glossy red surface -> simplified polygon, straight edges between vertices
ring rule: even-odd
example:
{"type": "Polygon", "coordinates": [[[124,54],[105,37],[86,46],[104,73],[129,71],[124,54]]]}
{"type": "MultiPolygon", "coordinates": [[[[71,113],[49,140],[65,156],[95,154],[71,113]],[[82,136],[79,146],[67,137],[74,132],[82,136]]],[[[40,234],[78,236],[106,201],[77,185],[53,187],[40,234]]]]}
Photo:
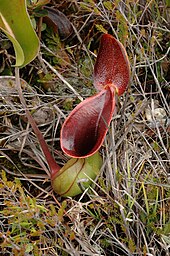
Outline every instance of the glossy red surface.
{"type": "Polygon", "coordinates": [[[61,132],[61,147],[64,152],[68,155],[72,157],[83,158],[94,154],[100,147],[103,142],[105,136],[112,117],[115,105],[114,93],[114,89],[109,87],[107,90],[103,90],[96,95],[88,98],[82,102],[73,110],[65,121],[62,127],[61,132]]]}
{"type": "Polygon", "coordinates": [[[104,34],[101,39],[100,47],[99,50],[94,68],[94,85],[96,89],[100,91],[108,85],[114,87],[119,95],[123,94],[127,87],[130,79],[130,70],[128,58],[124,47],[121,43],[112,36],[108,34],[104,34]]]}

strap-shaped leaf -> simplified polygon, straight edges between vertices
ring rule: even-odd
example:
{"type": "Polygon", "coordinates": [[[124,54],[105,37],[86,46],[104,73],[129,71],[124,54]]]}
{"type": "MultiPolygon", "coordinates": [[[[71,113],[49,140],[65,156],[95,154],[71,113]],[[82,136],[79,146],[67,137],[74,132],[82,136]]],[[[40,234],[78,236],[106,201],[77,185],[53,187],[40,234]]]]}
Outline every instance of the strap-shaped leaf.
{"type": "Polygon", "coordinates": [[[26,8],[26,1],[24,0],[0,0],[0,27],[2,30],[9,38],[13,44],[15,52],[16,58],[16,66],[21,67],[25,66],[35,58],[38,52],[39,48],[39,40],[33,28],[28,14],[26,8]]]}
{"type": "Polygon", "coordinates": [[[114,90],[112,87],[108,87],[107,90],[103,90],[96,95],[88,98],[79,104],[70,114],[65,121],[62,127],[61,134],[61,147],[64,152],[71,157],[80,158],[86,157],[94,154],[99,149],[102,144],[112,117],[115,105],[114,90]]]}
{"type": "Polygon", "coordinates": [[[108,34],[104,34],[101,39],[100,47],[99,50],[94,68],[94,85],[98,91],[102,90],[108,86],[110,86],[114,87],[119,96],[120,95],[123,94],[127,87],[130,79],[130,70],[128,58],[124,47],[121,43],[112,36],[108,34]]]}

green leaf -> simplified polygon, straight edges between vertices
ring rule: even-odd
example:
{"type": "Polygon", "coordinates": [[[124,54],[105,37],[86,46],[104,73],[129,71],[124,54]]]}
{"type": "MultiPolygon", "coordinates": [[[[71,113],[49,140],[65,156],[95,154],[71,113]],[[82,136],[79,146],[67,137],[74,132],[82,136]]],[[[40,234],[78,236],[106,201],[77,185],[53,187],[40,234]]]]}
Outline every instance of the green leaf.
{"type": "Polygon", "coordinates": [[[28,14],[26,8],[26,1],[24,0],[0,0],[0,27],[5,34],[6,34],[13,44],[15,52],[16,58],[16,62],[15,66],[22,67],[26,65],[32,61],[36,56],[38,54],[39,48],[39,40],[33,28],[28,14]]]}
{"type": "Polygon", "coordinates": [[[29,243],[26,245],[25,252],[28,253],[32,252],[34,247],[33,248],[33,244],[29,243]]]}
{"type": "Polygon", "coordinates": [[[106,29],[100,24],[101,25],[97,24],[94,26],[96,26],[97,30],[105,34],[107,34],[108,33],[106,29]]]}
{"type": "Polygon", "coordinates": [[[170,0],[166,0],[166,3],[167,7],[170,7],[170,0]]]}
{"type": "Polygon", "coordinates": [[[35,3],[36,8],[47,4],[50,3],[50,0],[40,0],[35,3]]]}
{"type": "Polygon", "coordinates": [[[104,1],[103,4],[106,9],[110,11],[114,10],[113,9],[113,3],[109,1],[104,1]]]}

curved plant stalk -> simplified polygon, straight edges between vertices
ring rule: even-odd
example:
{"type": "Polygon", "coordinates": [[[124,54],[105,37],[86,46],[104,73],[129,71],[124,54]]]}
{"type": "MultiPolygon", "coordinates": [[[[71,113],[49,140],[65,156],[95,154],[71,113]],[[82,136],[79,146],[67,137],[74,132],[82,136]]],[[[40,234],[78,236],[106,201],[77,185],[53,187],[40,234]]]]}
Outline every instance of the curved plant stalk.
{"type": "Polygon", "coordinates": [[[25,110],[27,118],[33,129],[37,137],[43,152],[47,161],[49,168],[50,168],[51,176],[52,177],[59,171],[61,167],[58,165],[53,157],[50,152],[47,144],[42,134],[29,111],[26,105],[25,99],[24,99],[21,86],[19,75],[19,69],[17,66],[15,69],[16,84],[20,100],[22,105],[25,110]]]}
{"type": "Polygon", "coordinates": [[[102,37],[99,51],[94,69],[94,85],[100,92],[94,96],[88,98],[79,104],[69,115],[65,121],[61,130],[61,137],[60,141],[62,150],[68,155],[74,158],[75,157],[82,158],[90,156],[97,152],[101,146],[108,129],[114,111],[115,103],[115,93],[121,95],[126,89],[128,85],[130,77],[130,73],[129,62],[124,48],[122,44],[110,35],[106,34],[102,36],[102,37]]]}
{"type": "Polygon", "coordinates": [[[77,157],[81,158],[90,156],[97,152],[102,144],[110,123],[113,113],[115,105],[114,89],[110,87],[106,90],[103,90],[99,93],[94,96],[88,98],[79,104],[71,113],[64,123],[61,130],[61,147],[64,152],[68,155],[72,157],[77,157]]]}

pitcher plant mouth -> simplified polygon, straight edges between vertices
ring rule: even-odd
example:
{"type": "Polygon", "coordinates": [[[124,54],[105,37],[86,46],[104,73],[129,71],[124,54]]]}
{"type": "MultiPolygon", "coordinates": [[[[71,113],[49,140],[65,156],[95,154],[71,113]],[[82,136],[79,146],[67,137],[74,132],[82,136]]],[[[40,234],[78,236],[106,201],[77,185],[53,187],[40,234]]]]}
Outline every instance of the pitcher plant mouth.
{"type": "Polygon", "coordinates": [[[94,96],[88,98],[82,102],[73,110],[65,121],[62,127],[61,132],[61,147],[64,152],[68,155],[72,157],[82,158],[90,156],[95,153],[99,149],[102,144],[110,123],[114,110],[115,104],[114,91],[112,87],[108,87],[107,90],[103,90],[99,93],[94,96]]]}
{"type": "Polygon", "coordinates": [[[88,98],[82,102],[69,114],[62,127],[60,141],[62,150],[68,155],[74,158],[84,158],[93,155],[101,147],[108,129],[115,107],[115,94],[120,95],[125,91],[128,85],[130,76],[130,71],[128,59],[123,45],[109,34],[104,34],[101,39],[99,51],[94,68],[94,85],[99,92],[94,96],[88,98]]]}

